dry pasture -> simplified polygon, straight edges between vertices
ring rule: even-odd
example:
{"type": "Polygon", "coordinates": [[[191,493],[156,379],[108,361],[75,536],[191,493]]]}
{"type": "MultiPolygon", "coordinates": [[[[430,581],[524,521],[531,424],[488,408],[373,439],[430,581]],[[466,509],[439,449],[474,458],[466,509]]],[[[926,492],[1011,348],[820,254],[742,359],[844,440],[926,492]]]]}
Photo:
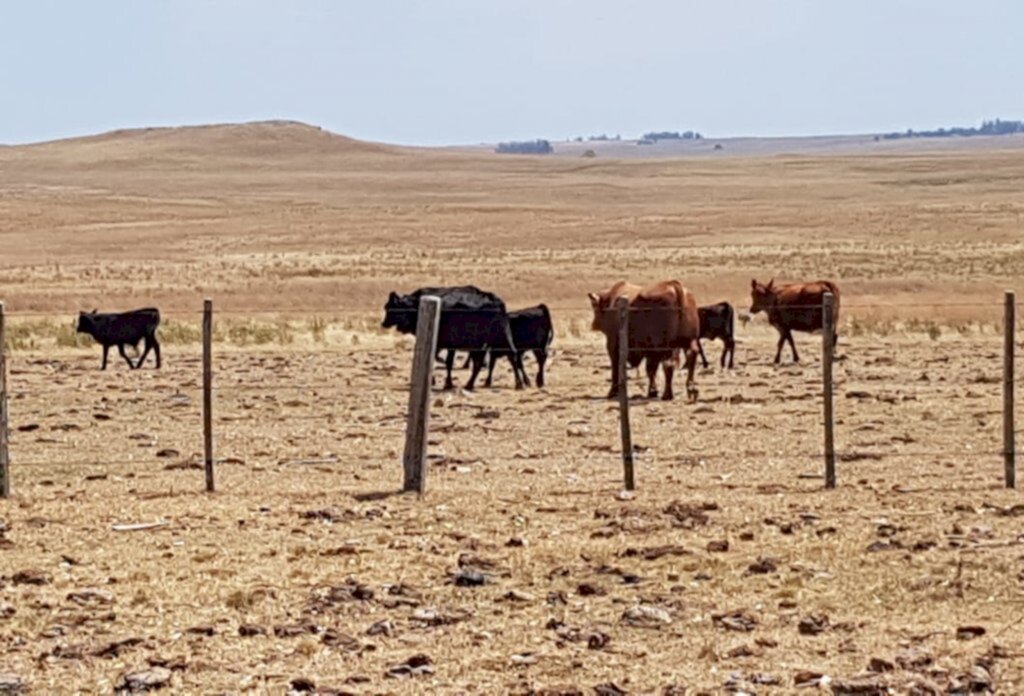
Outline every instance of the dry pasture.
{"type": "Polygon", "coordinates": [[[0,151],[0,287],[7,306],[14,497],[0,504],[0,674],[14,674],[36,693],[109,693],[141,669],[181,693],[280,693],[310,687],[326,693],[787,693],[806,683],[838,694],[857,688],[923,693],[990,686],[1001,694],[1024,691],[1024,504],[1001,484],[1001,292],[1021,285],[1024,163],[1016,152],[996,150],[687,160],[568,160],[405,149],[358,143],[295,123],[124,132],[0,151]],[[700,372],[700,403],[633,401],[639,490],[622,496],[616,407],[602,398],[608,374],[601,338],[589,332],[585,293],[620,278],[680,277],[706,300],[729,299],[743,309],[751,277],[833,277],[845,291],[836,398],[840,489],[821,490],[820,337],[797,336],[804,364],[773,367],[775,333],[759,319],[739,328],[738,370],[700,372]],[[386,292],[427,283],[478,283],[503,295],[513,307],[546,300],[556,314],[558,351],[546,390],[513,391],[507,363],[498,366],[496,389],[435,394],[427,497],[397,496],[411,341],[379,331],[386,292]],[[98,349],[80,343],[69,328],[76,310],[145,305],[164,308],[165,369],[129,372],[117,357],[100,373],[98,349]],[[198,312],[204,295],[217,305],[215,420],[219,492],[202,492],[198,312]],[[117,531],[113,525],[165,521],[153,530],[117,531]]]}

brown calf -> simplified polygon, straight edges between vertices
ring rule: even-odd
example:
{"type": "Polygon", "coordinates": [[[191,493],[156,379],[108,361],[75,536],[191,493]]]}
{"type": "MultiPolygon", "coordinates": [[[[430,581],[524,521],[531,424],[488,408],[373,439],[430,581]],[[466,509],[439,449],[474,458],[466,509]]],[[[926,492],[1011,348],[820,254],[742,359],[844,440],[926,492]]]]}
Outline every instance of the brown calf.
{"type": "MultiPolygon", "coordinates": [[[[821,281],[775,286],[773,278],[766,286],[752,279],[752,304],[750,310],[752,314],[762,311],[766,312],[770,324],[777,329],[780,335],[774,362],[779,364],[784,343],[788,341],[791,348],[794,362],[800,362],[792,335],[792,331],[800,331],[809,332],[822,330],[824,295],[829,292],[834,296],[833,313],[833,327],[838,327],[840,303],[840,292],[838,286],[829,281],[821,281]]],[[[834,347],[838,339],[838,333],[834,329],[832,338],[834,347]]]]}

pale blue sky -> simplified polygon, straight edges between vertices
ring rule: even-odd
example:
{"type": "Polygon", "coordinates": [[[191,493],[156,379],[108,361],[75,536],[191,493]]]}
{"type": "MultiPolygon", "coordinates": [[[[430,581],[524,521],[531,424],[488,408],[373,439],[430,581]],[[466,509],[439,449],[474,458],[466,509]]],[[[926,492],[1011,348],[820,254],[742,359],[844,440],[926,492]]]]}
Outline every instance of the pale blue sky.
{"type": "Polygon", "coordinates": [[[0,4],[0,143],[28,142],[129,127],[247,121],[277,118],[300,120],[364,140],[429,145],[619,133],[628,138],[650,130],[698,130],[712,136],[859,133],[976,124],[984,118],[1024,119],[1024,2],[1013,0],[631,0],[337,0],[66,0],[14,0],[0,4]]]}

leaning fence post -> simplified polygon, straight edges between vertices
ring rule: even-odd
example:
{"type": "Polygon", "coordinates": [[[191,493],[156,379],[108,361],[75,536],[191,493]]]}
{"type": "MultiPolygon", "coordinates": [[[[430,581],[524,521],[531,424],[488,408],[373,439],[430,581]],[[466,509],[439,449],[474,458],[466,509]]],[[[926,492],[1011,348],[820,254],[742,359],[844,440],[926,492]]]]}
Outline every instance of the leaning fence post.
{"type": "Polygon", "coordinates": [[[5,318],[4,303],[0,300],[0,498],[8,498],[10,494],[9,440],[8,421],[7,370],[5,336],[5,318]]]}
{"type": "Polygon", "coordinates": [[[632,443],[629,413],[628,378],[627,374],[629,351],[629,299],[625,297],[619,297],[615,302],[618,324],[618,338],[617,347],[618,353],[617,370],[615,376],[619,401],[622,454],[624,470],[624,485],[626,490],[631,491],[635,489],[634,454],[632,443]]]}
{"type": "Polygon", "coordinates": [[[835,333],[834,318],[834,295],[826,292],[823,297],[823,363],[824,429],[825,487],[831,489],[836,487],[836,480],[834,440],[833,387],[833,368],[834,346],[833,337],[835,333]]]}
{"type": "Polygon", "coordinates": [[[1003,411],[1003,429],[1005,480],[1006,488],[1016,488],[1014,394],[1015,366],[1014,362],[1015,342],[1015,292],[1006,290],[1004,301],[1004,364],[1003,387],[1004,406],[1003,411]]]}
{"type": "Polygon", "coordinates": [[[213,378],[212,361],[212,341],[213,305],[211,299],[204,299],[203,318],[203,417],[204,439],[204,459],[206,486],[206,491],[211,492],[215,491],[214,470],[214,458],[212,420],[212,382],[213,378]]]}
{"type": "Polygon", "coordinates": [[[440,317],[441,299],[434,296],[423,296],[419,302],[416,332],[416,341],[413,359],[405,447],[403,459],[404,473],[403,491],[415,491],[422,495],[425,491],[427,470],[427,438],[429,427],[430,405],[430,379],[436,352],[437,332],[440,317]]]}

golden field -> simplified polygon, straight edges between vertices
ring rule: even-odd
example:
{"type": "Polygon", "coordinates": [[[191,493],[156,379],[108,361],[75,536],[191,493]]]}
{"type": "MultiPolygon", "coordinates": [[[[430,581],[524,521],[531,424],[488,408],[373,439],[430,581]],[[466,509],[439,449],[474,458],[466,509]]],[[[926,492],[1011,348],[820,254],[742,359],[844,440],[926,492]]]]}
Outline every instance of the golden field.
{"type": "MultiPolygon", "coordinates": [[[[285,693],[294,686],[329,693],[791,693],[936,693],[989,686],[1001,694],[1024,692],[1024,508],[1019,493],[1002,488],[1001,426],[1002,292],[1024,289],[1024,156],[1018,147],[711,158],[540,158],[369,145],[291,122],[125,132],[0,150],[0,299],[6,301],[14,495],[0,512],[0,674],[14,674],[35,693],[111,693],[127,674],[150,668],[175,693],[285,693]],[[775,335],[761,317],[738,325],[737,370],[699,372],[699,403],[635,401],[632,415],[639,476],[635,497],[622,495],[616,407],[602,398],[608,378],[602,338],[590,332],[586,294],[618,280],[682,279],[703,303],[724,299],[746,309],[750,278],[831,279],[844,289],[836,400],[840,488],[821,490],[820,336],[796,336],[804,364],[773,367],[775,335]],[[507,362],[498,366],[495,389],[435,394],[427,496],[398,496],[412,340],[378,329],[388,291],[465,282],[496,291],[514,308],[545,301],[556,315],[556,353],[546,390],[513,391],[507,362]],[[73,334],[78,309],[117,310],[156,304],[164,313],[165,368],[129,372],[116,354],[100,373],[99,349],[73,334]],[[215,300],[217,494],[203,494],[198,315],[204,296],[215,300]],[[166,520],[150,530],[115,531],[112,525],[166,520]]],[[[714,364],[722,347],[704,346],[714,364]]]]}

